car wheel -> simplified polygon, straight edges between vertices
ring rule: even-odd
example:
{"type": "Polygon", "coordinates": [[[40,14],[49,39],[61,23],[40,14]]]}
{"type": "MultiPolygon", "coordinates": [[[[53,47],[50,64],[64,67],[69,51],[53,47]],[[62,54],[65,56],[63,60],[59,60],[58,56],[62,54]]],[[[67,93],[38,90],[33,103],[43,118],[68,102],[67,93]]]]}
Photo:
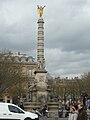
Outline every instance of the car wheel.
{"type": "Polygon", "coordinates": [[[31,118],[26,118],[23,120],[31,120],[31,118]]]}

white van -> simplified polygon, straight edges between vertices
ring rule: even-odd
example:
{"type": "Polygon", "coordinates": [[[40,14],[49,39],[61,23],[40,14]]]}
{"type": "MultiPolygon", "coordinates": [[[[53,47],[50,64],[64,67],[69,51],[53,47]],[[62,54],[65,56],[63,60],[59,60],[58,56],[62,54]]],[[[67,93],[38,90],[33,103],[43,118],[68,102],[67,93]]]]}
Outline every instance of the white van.
{"type": "Polygon", "coordinates": [[[13,104],[9,103],[0,103],[0,120],[4,119],[2,120],[6,119],[4,120],[39,120],[38,115],[31,112],[27,112],[23,110],[19,107],[13,104]]]}

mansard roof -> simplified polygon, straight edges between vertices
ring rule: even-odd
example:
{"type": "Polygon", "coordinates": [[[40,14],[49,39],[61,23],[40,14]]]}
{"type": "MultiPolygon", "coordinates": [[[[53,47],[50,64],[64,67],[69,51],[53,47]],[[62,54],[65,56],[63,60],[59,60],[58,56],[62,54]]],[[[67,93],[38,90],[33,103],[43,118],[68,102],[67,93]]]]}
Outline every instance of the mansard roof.
{"type": "Polygon", "coordinates": [[[8,52],[0,52],[0,61],[6,61],[18,63],[22,63],[26,64],[24,63],[29,64],[31,64],[34,63],[32,64],[36,63],[35,60],[36,59],[31,56],[27,56],[26,54],[21,54],[20,52],[16,53],[14,53],[10,51],[8,52]]]}

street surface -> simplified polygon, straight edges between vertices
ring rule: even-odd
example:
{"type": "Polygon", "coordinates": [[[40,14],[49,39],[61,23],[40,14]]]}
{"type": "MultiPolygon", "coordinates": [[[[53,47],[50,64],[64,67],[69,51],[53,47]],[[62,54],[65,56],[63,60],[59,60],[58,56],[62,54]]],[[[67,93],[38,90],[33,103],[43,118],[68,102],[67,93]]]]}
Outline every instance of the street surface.
{"type": "Polygon", "coordinates": [[[57,117],[55,118],[53,117],[54,118],[49,117],[51,118],[44,117],[40,117],[40,119],[38,120],[68,120],[68,118],[61,118],[57,117]]]}

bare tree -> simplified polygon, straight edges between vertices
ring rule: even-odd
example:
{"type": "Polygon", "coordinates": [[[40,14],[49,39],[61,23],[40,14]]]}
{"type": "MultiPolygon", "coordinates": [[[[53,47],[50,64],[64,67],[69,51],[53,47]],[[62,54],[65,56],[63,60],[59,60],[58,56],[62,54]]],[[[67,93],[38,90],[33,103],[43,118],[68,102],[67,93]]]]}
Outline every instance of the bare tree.
{"type": "Polygon", "coordinates": [[[8,94],[12,96],[12,97],[16,96],[20,96],[22,92],[23,93],[24,93],[23,84],[27,82],[25,81],[28,81],[28,76],[22,75],[22,65],[21,64],[17,64],[12,62],[8,62],[4,61],[5,62],[0,62],[0,95],[2,95],[6,93],[10,93],[8,94]]]}

